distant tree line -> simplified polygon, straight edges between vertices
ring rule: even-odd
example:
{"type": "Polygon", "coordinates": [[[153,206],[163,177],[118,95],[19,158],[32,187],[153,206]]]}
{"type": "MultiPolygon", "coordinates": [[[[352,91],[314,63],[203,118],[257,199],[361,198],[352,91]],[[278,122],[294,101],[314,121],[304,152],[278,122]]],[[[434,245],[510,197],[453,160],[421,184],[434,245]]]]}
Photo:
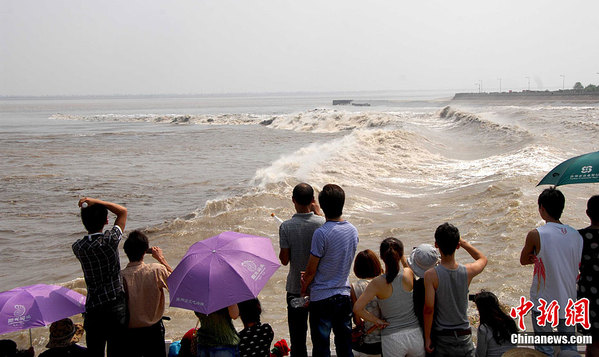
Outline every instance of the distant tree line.
{"type": "Polygon", "coordinates": [[[599,91],[599,86],[592,84],[590,84],[585,87],[583,86],[581,82],[576,82],[574,86],[573,85],[573,90],[578,91],[592,92],[599,91]]]}

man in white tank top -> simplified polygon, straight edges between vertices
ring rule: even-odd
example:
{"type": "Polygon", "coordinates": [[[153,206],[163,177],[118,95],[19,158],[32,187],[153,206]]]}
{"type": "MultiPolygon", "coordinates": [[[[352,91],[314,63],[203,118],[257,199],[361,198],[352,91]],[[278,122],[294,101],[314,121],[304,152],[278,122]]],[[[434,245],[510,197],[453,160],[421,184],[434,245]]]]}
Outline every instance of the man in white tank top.
{"type": "MultiPolygon", "coordinates": [[[[577,230],[560,222],[565,203],[564,195],[558,190],[553,187],[545,190],[539,195],[538,202],[539,212],[542,219],[546,221],[545,225],[530,231],[527,236],[525,244],[521,252],[520,263],[524,265],[535,264],[532,285],[530,291],[530,300],[536,305],[532,312],[532,322],[535,333],[549,333],[553,331],[551,323],[547,322],[544,327],[538,324],[537,318],[541,313],[536,309],[539,305],[539,299],[543,299],[549,304],[555,300],[559,306],[559,323],[556,330],[561,333],[575,333],[575,326],[565,326],[565,311],[569,298],[576,302],[576,285],[578,274],[578,270],[582,254],[583,240],[577,230]]],[[[553,357],[553,346],[541,345],[535,345],[536,349],[548,355],[553,357]]],[[[561,345],[562,350],[576,350],[576,345],[561,345]]]]}

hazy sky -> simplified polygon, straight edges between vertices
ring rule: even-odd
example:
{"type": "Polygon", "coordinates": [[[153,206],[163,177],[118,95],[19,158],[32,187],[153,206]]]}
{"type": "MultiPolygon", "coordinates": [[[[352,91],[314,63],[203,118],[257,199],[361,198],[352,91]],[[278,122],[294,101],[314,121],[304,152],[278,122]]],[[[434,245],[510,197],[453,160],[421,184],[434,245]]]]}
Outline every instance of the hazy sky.
{"type": "Polygon", "coordinates": [[[528,76],[531,89],[561,89],[564,74],[566,87],[571,88],[576,81],[599,84],[599,1],[561,0],[530,1],[436,0],[403,1],[303,0],[188,0],[139,0],[0,0],[0,95],[178,94],[320,91],[401,90],[442,89],[476,91],[480,80],[485,91],[498,91],[500,77],[503,90],[528,88],[528,76]]]}

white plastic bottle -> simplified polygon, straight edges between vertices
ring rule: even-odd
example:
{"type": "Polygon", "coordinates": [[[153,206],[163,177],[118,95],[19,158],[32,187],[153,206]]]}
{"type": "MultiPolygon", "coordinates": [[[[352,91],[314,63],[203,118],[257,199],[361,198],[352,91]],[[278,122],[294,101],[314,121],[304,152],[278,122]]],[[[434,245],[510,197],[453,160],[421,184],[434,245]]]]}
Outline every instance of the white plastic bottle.
{"type": "Polygon", "coordinates": [[[307,307],[309,303],[309,296],[305,296],[303,297],[299,297],[295,298],[290,301],[290,306],[294,308],[305,307],[307,307]]]}

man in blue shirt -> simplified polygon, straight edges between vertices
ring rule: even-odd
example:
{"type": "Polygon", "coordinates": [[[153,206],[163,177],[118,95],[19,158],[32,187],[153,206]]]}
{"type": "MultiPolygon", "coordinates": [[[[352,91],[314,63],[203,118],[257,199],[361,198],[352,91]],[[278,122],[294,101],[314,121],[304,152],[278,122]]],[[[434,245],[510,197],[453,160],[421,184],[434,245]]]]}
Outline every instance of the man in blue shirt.
{"type": "Polygon", "coordinates": [[[314,232],[308,264],[302,280],[302,295],[310,294],[310,328],[313,347],[312,356],[330,356],[330,334],[332,330],[335,335],[335,346],[338,357],[353,356],[351,345],[351,325],[352,307],[350,297],[349,273],[356,252],[358,241],[358,233],[356,228],[350,223],[342,219],[342,212],[345,200],[344,190],[336,184],[326,184],[319,195],[319,202],[326,219],[325,224],[314,232]]]}

